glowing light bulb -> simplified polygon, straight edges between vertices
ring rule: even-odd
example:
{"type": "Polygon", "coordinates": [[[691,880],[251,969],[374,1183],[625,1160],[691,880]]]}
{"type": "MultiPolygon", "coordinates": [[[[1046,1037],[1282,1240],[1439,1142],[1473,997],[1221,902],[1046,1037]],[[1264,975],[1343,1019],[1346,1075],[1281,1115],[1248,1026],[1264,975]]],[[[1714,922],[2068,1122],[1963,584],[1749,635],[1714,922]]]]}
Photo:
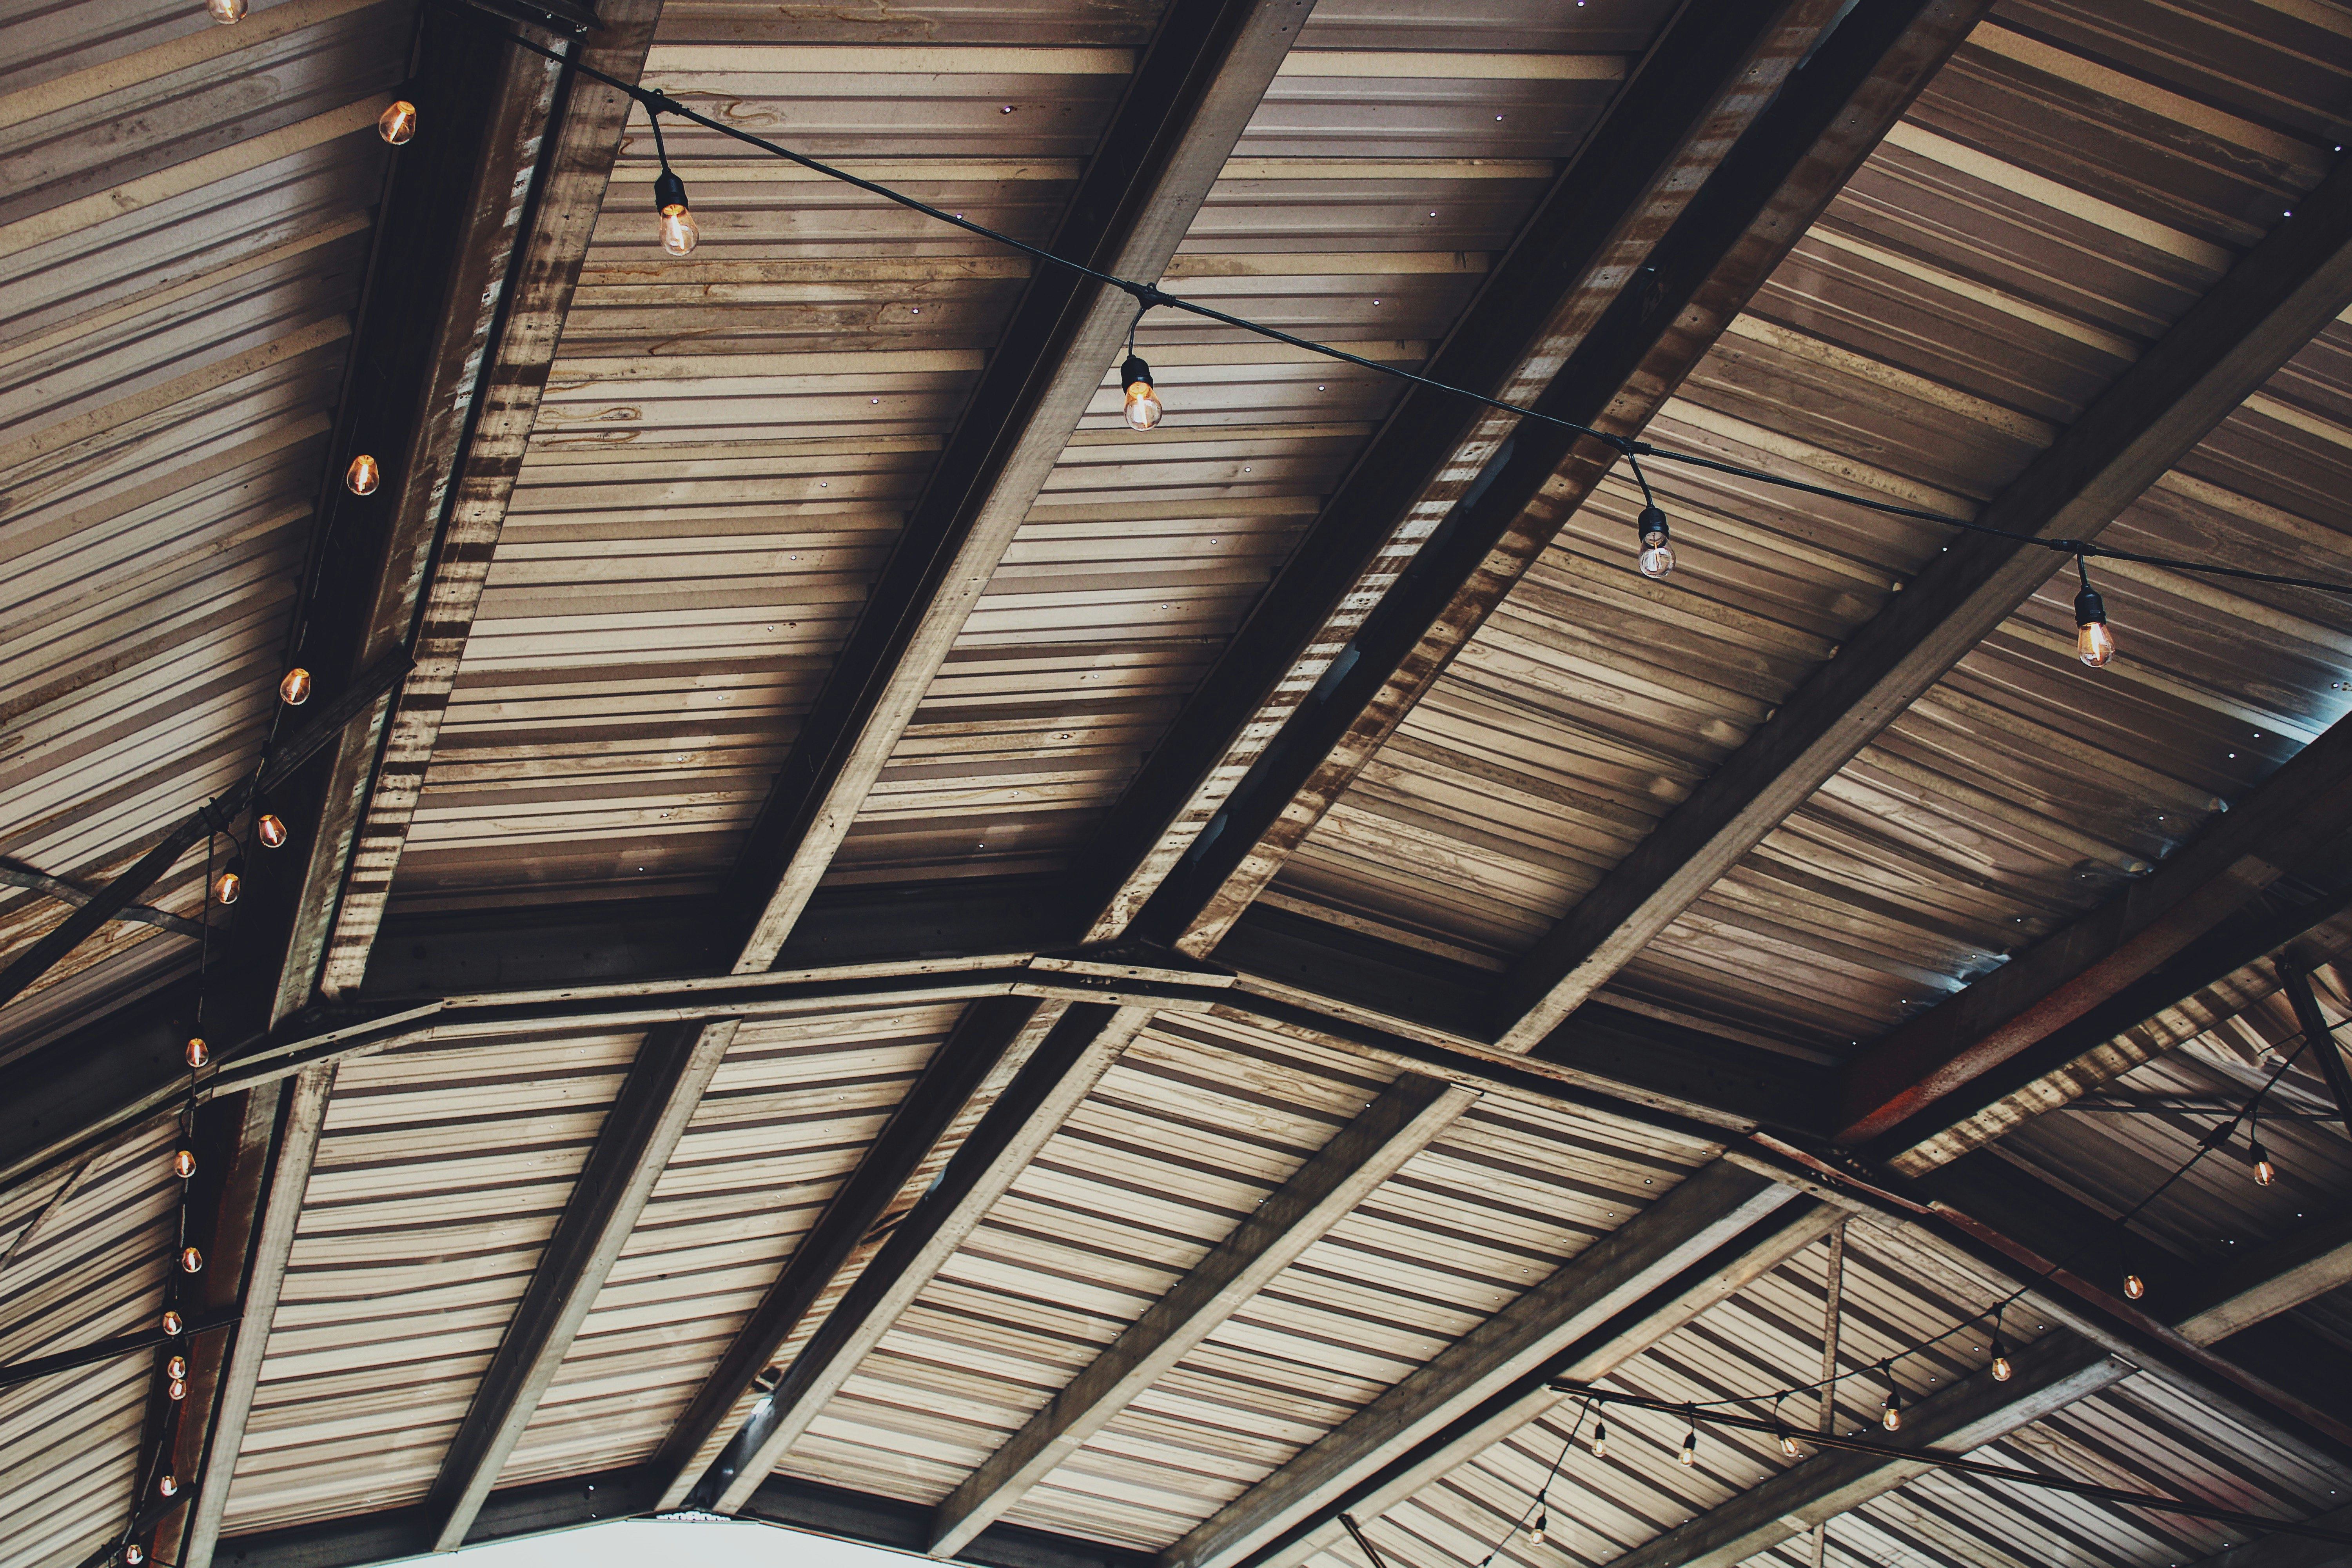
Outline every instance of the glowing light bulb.
{"type": "Polygon", "coordinates": [[[365,496],[373,493],[381,484],[382,471],[378,461],[371,455],[363,453],[353,458],[346,469],[345,480],[347,488],[353,495],[365,496]]]}
{"type": "Polygon", "coordinates": [[[1902,1415],[1898,1398],[1891,1394],[1882,1415],[1883,1426],[1889,1432],[1898,1431],[1902,1424],[1902,1415]]]}
{"type": "Polygon", "coordinates": [[[174,1175],[183,1180],[191,1178],[196,1171],[197,1162],[192,1151],[184,1148],[177,1151],[173,1157],[172,1167],[174,1175]]]}
{"type": "Polygon", "coordinates": [[[1149,364],[1139,357],[1130,354],[1122,367],[1121,379],[1125,384],[1123,416],[1129,426],[1139,432],[1152,429],[1161,419],[1164,410],[1157,393],[1149,364]]]}
{"type": "Polygon", "coordinates": [[[142,1548],[136,1543],[131,1543],[124,1548],[121,1561],[134,1568],[145,1562],[145,1554],[142,1548]]]}
{"type": "Polygon", "coordinates": [[[692,253],[699,240],[699,228],[690,211],[682,180],[665,164],[655,184],[654,204],[659,218],[659,239],[663,249],[671,256],[683,258],[692,253]]]}
{"type": "Polygon", "coordinates": [[[185,1331],[185,1321],[176,1310],[167,1310],[161,1316],[161,1331],[168,1336],[178,1337],[185,1331]]]}
{"type": "Polygon", "coordinates": [[[189,1370],[189,1364],[184,1355],[175,1353],[167,1361],[166,1369],[167,1377],[176,1380],[186,1379],[189,1370]]]}
{"type": "Polygon", "coordinates": [[[159,1493],[166,1498],[177,1495],[179,1489],[179,1482],[173,1474],[167,1472],[159,1478],[157,1485],[159,1493]]]}
{"type": "Polygon", "coordinates": [[[1593,1458],[1605,1459],[1608,1456],[1608,1439],[1605,1421],[1597,1424],[1591,1447],[1593,1458]]]}
{"type": "Polygon", "coordinates": [[[233,25],[243,19],[247,13],[247,0],[207,0],[207,11],[212,20],[218,25],[233,25]]]}
{"type": "Polygon", "coordinates": [[[297,667],[289,669],[281,679],[278,690],[281,700],[290,706],[300,706],[310,699],[313,687],[312,678],[306,668],[297,667]]]}
{"type": "Polygon", "coordinates": [[[2074,608],[2078,628],[2076,655],[2085,666],[2095,668],[2103,667],[2112,659],[2116,651],[2115,639],[2107,625],[2102,598],[2085,584],[2075,597],[2074,608]]]}
{"type": "Polygon", "coordinates": [[[255,834],[265,847],[274,848],[284,846],[289,836],[287,827],[282,819],[272,814],[265,814],[257,818],[255,834]]]}
{"type": "Polygon", "coordinates": [[[200,1273],[204,1266],[204,1257],[197,1247],[191,1246],[183,1248],[179,1255],[179,1265],[183,1271],[189,1274],[200,1273]]]}
{"type": "Polygon", "coordinates": [[[185,1380],[181,1378],[168,1380],[166,1391],[168,1398],[175,1403],[185,1399],[188,1385],[185,1380]]]}
{"type": "Polygon", "coordinates": [[[200,1037],[193,1037],[187,1040],[184,1049],[184,1058],[191,1068],[200,1068],[207,1065],[211,1059],[207,1042],[200,1037]]]}
{"type": "Polygon", "coordinates": [[[1531,1543],[1538,1545],[1543,1544],[1547,1537],[1548,1522],[1548,1514],[1541,1514],[1527,1532],[1527,1538],[1531,1543]]]}
{"type": "Polygon", "coordinates": [[[2124,1278],[2124,1292],[2126,1299],[2134,1300],[2142,1300],[2147,1289],[2141,1278],[2135,1273],[2126,1273],[2124,1278]]]}
{"type": "Polygon", "coordinates": [[[413,139],[417,127],[417,111],[414,103],[402,100],[396,100],[385,109],[377,122],[379,134],[385,142],[396,146],[404,144],[413,139]]]}
{"type": "Polygon", "coordinates": [[[1673,570],[1676,561],[1670,543],[1670,530],[1667,519],[1661,510],[1654,506],[1644,506],[1637,521],[1637,537],[1642,547],[1638,560],[1638,566],[1643,574],[1654,580],[1665,578],[1673,570]]]}
{"type": "Polygon", "coordinates": [[[2274,1184],[2277,1174],[2276,1168],[2263,1145],[2256,1142],[2251,1145],[2251,1159],[2254,1179],[2259,1185],[2267,1186],[2274,1184]]]}
{"type": "Polygon", "coordinates": [[[2011,1380],[2014,1373],[2013,1364],[2005,1354],[1996,1353],[1991,1363],[1992,1375],[1996,1381],[2004,1383],[2011,1380]]]}
{"type": "Polygon", "coordinates": [[[225,906],[236,903],[242,892],[242,863],[240,858],[232,858],[227,867],[215,879],[212,889],[215,901],[225,906]]]}
{"type": "Polygon", "coordinates": [[[1678,1463],[1686,1468],[1694,1468],[1696,1464],[1696,1434],[1687,1435],[1677,1456],[1678,1463]]]}
{"type": "Polygon", "coordinates": [[[1797,1443],[1791,1435],[1784,1431],[1780,1434],[1779,1444],[1781,1451],[1786,1458],[1795,1458],[1800,1457],[1800,1450],[1797,1443]]]}

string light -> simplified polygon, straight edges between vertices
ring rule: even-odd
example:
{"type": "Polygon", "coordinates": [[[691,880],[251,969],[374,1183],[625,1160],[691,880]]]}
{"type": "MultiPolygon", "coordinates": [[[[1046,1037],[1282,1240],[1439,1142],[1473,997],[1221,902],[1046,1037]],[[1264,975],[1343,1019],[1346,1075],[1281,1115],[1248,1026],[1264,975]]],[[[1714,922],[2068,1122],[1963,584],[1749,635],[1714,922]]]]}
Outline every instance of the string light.
{"type": "Polygon", "coordinates": [[[2146,1293],[2145,1282],[2137,1274],[2126,1271],[2123,1280],[2123,1289],[2126,1299],[2136,1301],[2143,1299],[2146,1293]]]}
{"type": "Polygon", "coordinates": [[[417,110],[414,104],[404,100],[399,100],[388,106],[378,119],[377,125],[379,135],[387,143],[395,146],[404,145],[414,138],[417,126],[417,110]]]}
{"type": "Polygon", "coordinates": [[[190,1149],[181,1148],[173,1154],[172,1163],[173,1173],[181,1180],[187,1180],[195,1173],[197,1164],[194,1153],[190,1149]]]}
{"type": "Polygon", "coordinates": [[[1686,1468],[1695,1468],[1696,1460],[1697,1428],[1695,1409],[1689,1415],[1689,1426],[1677,1456],[1678,1463],[1686,1468]]]}
{"type": "Polygon", "coordinates": [[[1887,1380],[1887,1391],[1881,1416],[1882,1426],[1890,1433],[1899,1431],[1902,1425],[1902,1406],[1900,1388],[1890,1363],[1881,1363],[1887,1380]]]}
{"type": "Polygon", "coordinates": [[[1150,366],[1141,357],[1130,353],[1122,367],[1121,378],[1125,384],[1123,415],[1129,426],[1139,432],[1153,429],[1162,417],[1163,405],[1157,394],[1150,366]]]}
{"type": "Polygon", "coordinates": [[[1644,506],[1636,525],[1640,549],[1637,563],[1642,574],[1654,580],[1664,579],[1673,570],[1676,561],[1670,543],[1670,529],[1664,511],[1654,506],[1644,506]]]}
{"type": "Polygon", "coordinates": [[[159,1478],[156,1488],[162,1496],[167,1498],[176,1496],[179,1490],[179,1481],[175,1475],[170,1472],[166,1472],[159,1478]]]}
{"type": "Polygon", "coordinates": [[[682,258],[691,254],[699,241],[698,226],[690,210],[682,179],[665,163],[655,183],[654,203],[659,218],[659,238],[663,249],[671,256],[682,258]]]}
{"type": "Polygon", "coordinates": [[[1534,1523],[1526,1532],[1528,1541],[1532,1544],[1540,1545],[1546,1542],[1549,1522],[1548,1512],[1539,1513],[1534,1523]]]}
{"type": "Polygon", "coordinates": [[[373,493],[381,485],[382,472],[378,461],[371,455],[363,453],[353,458],[346,468],[345,479],[346,487],[352,494],[362,497],[373,493]]]}
{"type": "Polygon", "coordinates": [[[184,1378],[173,1378],[168,1381],[166,1386],[167,1397],[173,1402],[184,1401],[188,1386],[184,1378]]]}
{"type": "Polygon", "coordinates": [[[202,1037],[191,1037],[186,1042],[184,1053],[187,1065],[193,1069],[198,1069],[209,1064],[211,1058],[207,1042],[202,1037]]]}
{"type": "Polygon", "coordinates": [[[2263,1146],[2258,1140],[2251,1143],[2250,1158],[2256,1184],[2266,1186],[2273,1184],[2277,1175],[2276,1169],[2263,1146]]]}
{"type": "Polygon", "coordinates": [[[2102,598],[2088,584],[2086,562],[2082,554],[2075,555],[2081,586],[2073,605],[2078,630],[2076,651],[2081,662],[2093,668],[2102,668],[2111,660],[2116,651],[2116,642],[2107,624],[2102,598]]]}
{"type": "Polygon", "coordinates": [[[1792,1459],[1800,1457],[1801,1450],[1792,1435],[1784,1428],[1779,1432],[1779,1446],[1784,1456],[1792,1459]]]}
{"type": "Polygon", "coordinates": [[[182,1247],[179,1256],[179,1266],[183,1272],[192,1275],[201,1272],[204,1267],[204,1259],[201,1249],[191,1245],[182,1247]]]}
{"type": "Polygon", "coordinates": [[[300,706],[310,699],[313,687],[312,678],[307,668],[296,667],[288,670],[279,684],[278,692],[281,700],[289,706],[300,706]]]}
{"type": "Polygon", "coordinates": [[[2012,1378],[2015,1369],[2006,1352],[2001,1335],[2001,1310],[1996,1309],[1990,1348],[1992,1354],[1990,1368],[1995,1382],[2005,1383],[2012,1378]]]}
{"type": "Polygon", "coordinates": [[[1597,1421],[1591,1447],[1591,1451],[1595,1459],[1607,1459],[1609,1451],[1608,1435],[1605,1420],[1597,1421]]]}
{"type": "Polygon", "coordinates": [[[185,1331],[185,1321],[177,1310],[166,1309],[161,1316],[161,1330],[166,1336],[178,1337],[185,1331]]]}
{"type": "Polygon", "coordinates": [[[256,836],[264,847],[270,848],[281,847],[288,840],[289,831],[283,820],[273,814],[263,814],[255,821],[256,836]]]}
{"type": "Polygon", "coordinates": [[[532,40],[501,30],[500,37],[626,94],[648,112],[665,176],[656,181],[656,205],[663,206],[662,192],[674,192],[683,207],[683,188],[667,168],[660,116],[672,115],[924,216],[1128,293],[1148,307],[1162,305],[1318,355],[1595,439],[1626,458],[1647,457],[1725,474],[1868,510],[2003,538],[2019,544],[2082,558],[2093,555],[2193,573],[2352,595],[2352,583],[2311,579],[2203,562],[2112,549],[2083,541],[2022,533],[1958,515],[1941,513],[1810,483],[1752,467],[1660,447],[1552,415],[1286,332],[1076,261],[793,151],[734,124],[691,110],[665,95],[589,67],[532,40]]]}
{"type": "Polygon", "coordinates": [[[248,0],[207,0],[207,11],[213,22],[221,25],[233,25],[242,20],[247,14],[248,0]]]}
{"type": "Polygon", "coordinates": [[[122,1561],[132,1568],[136,1568],[145,1561],[144,1550],[136,1542],[126,1545],[123,1550],[122,1561]]]}
{"type": "Polygon", "coordinates": [[[241,857],[232,858],[213,883],[212,889],[215,901],[224,906],[235,904],[241,894],[243,879],[243,864],[241,857]]]}

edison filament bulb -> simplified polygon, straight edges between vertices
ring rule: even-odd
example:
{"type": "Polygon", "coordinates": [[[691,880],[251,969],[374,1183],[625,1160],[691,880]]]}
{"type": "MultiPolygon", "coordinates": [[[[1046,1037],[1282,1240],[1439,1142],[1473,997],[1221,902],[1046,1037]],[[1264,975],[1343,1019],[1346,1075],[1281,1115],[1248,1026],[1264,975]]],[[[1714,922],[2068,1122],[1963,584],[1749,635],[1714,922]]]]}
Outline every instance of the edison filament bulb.
{"type": "Polygon", "coordinates": [[[190,1068],[201,1068],[210,1062],[209,1049],[206,1041],[199,1037],[192,1037],[187,1040],[184,1049],[184,1058],[190,1068]]]}
{"type": "Polygon", "coordinates": [[[2127,1273],[2124,1279],[2124,1292],[2126,1299],[2134,1300],[2141,1300],[2146,1292],[2145,1284],[2141,1278],[2135,1273],[2127,1273]]]}
{"type": "Polygon", "coordinates": [[[2107,625],[2102,597],[2088,585],[2086,571],[2078,557],[2078,570],[2083,572],[2082,586],[2073,604],[2078,629],[2076,650],[2078,658],[2086,666],[2095,668],[2103,667],[2111,660],[2116,651],[2116,641],[2107,625]]]}
{"type": "Polygon", "coordinates": [[[197,1162],[192,1151],[184,1148],[175,1152],[173,1157],[172,1167],[174,1175],[184,1180],[191,1178],[196,1171],[197,1162]]]}
{"type": "Polygon", "coordinates": [[[2014,1373],[2013,1363],[2005,1354],[1996,1353],[1991,1363],[1992,1375],[1997,1382],[2006,1382],[2011,1380],[2014,1373]]]}
{"type": "Polygon", "coordinates": [[[264,847],[273,848],[284,846],[289,836],[287,827],[282,819],[273,814],[263,814],[256,821],[256,835],[264,847]]]}
{"type": "Polygon", "coordinates": [[[179,1489],[179,1483],[175,1476],[167,1472],[160,1478],[157,1484],[159,1493],[166,1498],[177,1495],[179,1489]]]}
{"type": "Polygon", "coordinates": [[[174,1354],[168,1360],[166,1368],[167,1377],[175,1380],[184,1380],[188,1376],[189,1364],[184,1354],[174,1354]]]}
{"type": "Polygon", "coordinates": [[[1637,535],[1641,548],[1637,564],[1643,574],[1654,580],[1665,578],[1673,570],[1676,562],[1670,542],[1670,528],[1664,513],[1655,506],[1644,506],[1637,521],[1637,535]]]}
{"type": "Polygon", "coordinates": [[[682,180],[665,164],[655,184],[655,205],[658,216],[660,243],[666,253],[682,258],[694,251],[699,240],[698,226],[690,211],[682,180]]]}
{"type": "Polygon", "coordinates": [[[1606,1458],[1608,1455],[1608,1439],[1605,1421],[1597,1424],[1590,1449],[1595,1458],[1606,1458]]]}
{"type": "Polygon", "coordinates": [[[1130,354],[1122,367],[1121,377],[1124,386],[1123,416],[1130,427],[1139,432],[1150,430],[1160,421],[1164,411],[1148,363],[1139,357],[1130,354]]]}
{"type": "Polygon", "coordinates": [[[396,100],[385,109],[377,122],[379,135],[387,143],[396,146],[404,144],[414,138],[417,125],[417,111],[414,103],[402,100],[396,100]]]}
{"type": "Polygon", "coordinates": [[[1786,1458],[1795,1458],[1800,1456],[1800,1449],[1794,1437],[1785,1431],[1780,1434],[1779,1441],[1780,1449],[1786,1458]]]}
{"type": "Polygon", "coordinates": [[[236,903],[242,892],[242,866],[240,860],[233,859],[229,865],[215,878],[212,889],[215,901],[225,906],[236,903]]]}
{"type": "Polygon", "coordinates": [[[372,455],[362,453],[353,458],[347,468],[345,478],[346,486],[354,495],[364,496],[373,493],[380,486],[382,476],[380,465],[372,455]]]}
{"type": "Polygon", "coordinates": [[[168,1336],[178,1337],[185,1331],[184,1318],[175,1310],[167,1309],[162,1315],[161,1323],[162,1331],[168,1336]]]}
{"type": "Polygon", "coordinates": [[[184,1272],[193,1274],[200,1272],[204,1266],[203,1255],[197,1247],[191,1246],[183,1248],[179,1255],[179,1264],[184,1272]]]}
{"type": "Polygon", "coordinates": [[[138,1543],[131,1543],[123,1549],[122,1561],[132,1568],[136,1568],[145,1561],[144,1550],[138,1543]]]}
{"type": "Polygon", "coordinates": [[[187,1392],[187,1382],[183,1378],[174,1378],[168,1381],[166,1390],[168,1397],[174,1402],[184,1401],[187,1392]]]}
{"type": "Polygon", "coordinates": [[[2258,1142],[2251,1147],[2251,1158],[2253,1175],[2257,1184],[2267,1186],[2275,1184],[2277,1173],[2275,1164],[2269,1157],[2265,1149],[2258,1142]]]}
{"type": "Polygon", "coordinates": [[[278,689],[280,700],[289,706],[300,706],[310,698],[313,684],[311,676],[306,668],[297,667],[289,669],[282,679],[278,689]]]}
{"type": "Polygon", "coordinates": [[[207,0],[207,11],[212,20],[218,25],[233,25],[243,19],[247,13],[247,0],[207,0]]]}

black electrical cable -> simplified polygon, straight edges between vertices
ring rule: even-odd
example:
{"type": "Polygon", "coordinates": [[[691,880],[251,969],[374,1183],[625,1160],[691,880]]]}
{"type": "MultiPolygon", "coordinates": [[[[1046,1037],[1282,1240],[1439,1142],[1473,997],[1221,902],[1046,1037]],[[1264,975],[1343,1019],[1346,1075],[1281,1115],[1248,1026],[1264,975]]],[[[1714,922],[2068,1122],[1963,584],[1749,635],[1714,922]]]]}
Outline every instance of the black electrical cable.
{"type": "Polygon", "coordinates": [[[2182,572],[2352,596],[2352,584],[2110,548],[2084,540],[2053,538],[2006,530],[1967,518],[1873,499],[1614,434],[1352,353],[1165,292],[1159,288],[1108,273],[949,212],[690,109],[665,94],[630,83],[501,28],[500,36],[519,47],[561,62],[627,95],[647,110],[659,145],[659,115],[668,113],[961,230],[1124,291],[1146,309],[1162,305],[1305,351],[1592,438],[1628,458],[1647,457],[1722,473],[1877,512],[1998,537],[2070,556],[2095,556],[2182,572]]]}

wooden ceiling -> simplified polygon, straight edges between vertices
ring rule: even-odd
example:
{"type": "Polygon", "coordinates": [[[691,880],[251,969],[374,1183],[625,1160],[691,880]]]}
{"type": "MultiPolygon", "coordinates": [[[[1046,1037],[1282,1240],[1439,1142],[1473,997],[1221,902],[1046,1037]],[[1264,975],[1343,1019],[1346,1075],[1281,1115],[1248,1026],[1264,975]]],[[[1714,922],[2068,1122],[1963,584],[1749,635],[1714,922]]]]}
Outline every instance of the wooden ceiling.
{"type": "Polygon", "coordinates": [[[2317,1568],[2345,1545],[1718,1428],[1680,1466],[1683,1415],[1616,1404],[1603,1457],[1577,1384],[1671,1405],[1753,1394],[1799,1429],[1872,1427],[1892,1376],[1912,1406],[1898,1442],[2352,1537],[2352,1076],[2332,1036],[2352,1015],[2352,604],[2322,593],[2099,560],[2118,659],[2077,664],[2063,556],[1659,458],[1644,464],[1680,559],[1663,583],[1633,571],[1638,484],[1617,450],[1380,367],[1779,478],[2135,552],[2352,579],[2352,12],[2324,0],[944,0],[937,5],[278,0],[223,28],[186,0],[93,6],[0,3],[0,547],[13,565],[0,637],[0,1568],[99,1568],[132,1539],[178,1568],[340,1568],[631,1514],[719,1511],[999,1568],[1671,1568],[1683,1564],[2317,1568]],[[1089,265],[1360,356],[1354,364],[1134,300],[676,118],[662,132],[703,233],[686,258],[656,245],[646,108],[597,72],[1089,265]],[[250,811],[198,816],[264,762],[287,846],[249,851],[245,898],[208,908],[204,886],[250,811]],[[182,1231],[205,1247],[186,1401],[165,1399],[154,1324],[182,1231]],[[194,1183],[165,1168],[202,1000],[194,1183]],[[1118,416],[1129,331],[1169,408],[1148,434],[1118,416]],[[422,124],[397,150],[372,130],[396,93],[422,124]],[[304,709],[275,702],[288,665],[317,678],[304,709]]]}

